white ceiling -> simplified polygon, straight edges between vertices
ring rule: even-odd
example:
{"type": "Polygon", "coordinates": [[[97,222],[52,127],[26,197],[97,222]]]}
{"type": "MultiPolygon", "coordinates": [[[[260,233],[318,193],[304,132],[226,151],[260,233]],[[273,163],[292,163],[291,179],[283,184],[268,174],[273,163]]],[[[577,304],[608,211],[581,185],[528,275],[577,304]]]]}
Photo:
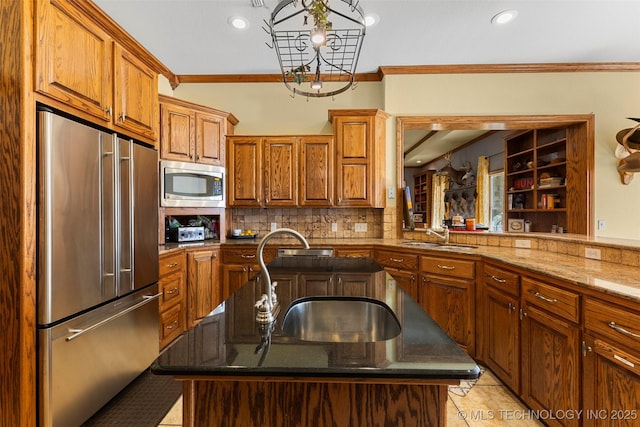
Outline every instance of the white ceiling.
{"type": "MultiPolygon", "coordinates": [[[[640,62],[640,0],[359,0],[365,14],[374,13],[380,17],[379,23],[367,29],[356,73],[376,72],[380,66],[419,65],[617,62],[640,62]],[[503,26],[491,25],[491,17],[506,9],[516,9],[518,14],[515,20],[503,26]]],[[[265,44],[271,39],[263,28],[278,0],[264,0],[264,7],[252,7],[252,0],[92,0],[145,47],[176,75],[280,74],[276,53],[265,44]],[[227,23],[228,17],[240,15],[247,18],[250,23],[248,30],[238,31],[227,23]]],[[[442,131],[404,157],[408,166],[419,166],[475,138],[478,133],[442,131]]],[[[429,132],[412,130],[405,135],[405,151],[429,132]]]]}
{"type": "MultiPolygon", "coordinates": [[[[404,65],[602,62],[640,62],[640,0],[361,0],[360,5],[365,13],[376,13],[380,18],[379,24],[367,29],[358,66],[357,73],[376,72],[379,66],[404,65]],[[489,21],[495,14],[505,9],[516,9],[519,16],[512,22],[500,28],[489,21]]],[[[254,8],[250,0],[93,0],[99,6],[173,72],[178,75],[217,74],[279,74],[275,52],[266,45],[270,38],[262,28],[278,0],[264,0],[265,7],[254,8]],[[251,22],[246,31],[234,30],[226,21],[232,15],[242,15],[251,22]]]]}

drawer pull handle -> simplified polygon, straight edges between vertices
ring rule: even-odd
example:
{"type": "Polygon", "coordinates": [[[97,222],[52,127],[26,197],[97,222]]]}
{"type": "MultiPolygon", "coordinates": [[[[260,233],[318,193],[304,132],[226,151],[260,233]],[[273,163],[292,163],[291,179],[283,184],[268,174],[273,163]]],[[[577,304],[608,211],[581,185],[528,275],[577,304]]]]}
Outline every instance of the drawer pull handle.
{"type": "Polygon", "coordinates": [[[168,268],[174,268],[178,266],[178,263],[170,263],[172,264],[168,264],[167,267],[168,268]]]}
{"type": "Polygon", "coordinates": [[[455,266],[450,266],[437,264],[439,265],[436,266],[440,269],[447,270],[454,270],[455,268],[455,266]]]}
{"type": "Polygon", "coordinates": [[[249,254],[251,255],[246,254],[243,254],[242,253],[241,258],[246,259],[252,259],[256,257],[256,255],[254,254],[249,254]]]}
{"type": "Polygon", "coordinates": [[[535,292],[534,296],[537,298],[547,302],[553,303],[557,303],[558,301],[558,300],[554,298],[550,298],[546,297],[538,292],[535,292]]]}
{"type": "Polygon", "coordinates": [[[640,335],[629,331],[621,327],[617,326],[615,322],[611,322],[607,325],[616,331],[625,335],[627,335],[636,338],[640,338],[640,335]]]}
{"type": "Polygon", "coordinates": [[[622,357],[618,355],[615,354],[613,355],[614,359],[615,359],[628,366],[632,368],[635,368],[635,364],[622,357]]]}
{"type": "Polygon", "coordinates": [[[511,303],[509,303],[508,306],[508,310],[509,314],[513,313],[515,310],[515,306],[511,303]]]}
{"type": "Polygon", "coordinates": [[[178,292],[178,288],[176,287],[170,290],[166,291],[167,294],[173,294],[177,292],[178,292]]]}
{"type": "Polygon", "coordinates": [[[389,258],[390,260],[391,261],[399,263],[404,262],[404,259],[402,258],[389,258]]]}
{"type": "Polygon", "coordinates": [[[178,325],[178,321],[175,321],[169,325],[166,326],[166,329],[171,330],[177,327],[178,325]]]}
{"type": "Polygon", "coordinates": [[[506,279],[502,279],[494,275],[489,276],[491,279],[499,283],[506,283],[506,279]]]}

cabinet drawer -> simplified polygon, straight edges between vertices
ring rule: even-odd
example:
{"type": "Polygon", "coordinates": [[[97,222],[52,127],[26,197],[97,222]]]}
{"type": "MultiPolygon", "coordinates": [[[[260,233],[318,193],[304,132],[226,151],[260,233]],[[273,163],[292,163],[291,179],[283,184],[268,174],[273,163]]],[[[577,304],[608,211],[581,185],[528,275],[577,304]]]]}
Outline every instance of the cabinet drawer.
{"type": "Polygon", "coordinates": [[[163,347],[181,334],[184,330],[184,325],[183,304],[176,304],[176,305],[160,313],[160,346],[163,347]]]}
{"type": "MultiPolygon", "coordinates": [[[[222,260],[224,264],[258,264],[257,246],[251,247],[223,247],[222,252],[222,260]]],[[[271,247],[269,248],[265,248],[263,254],[266,265],[276,257],[276,247],[271,247]]],[[[295,245],[287,246],[288,247],[295,247],[295,245]]]]}
{"type": "Polygon", "coordinates": [[[185,271],[186,265],[185,254],[183,250],[179,250],[181,251],[164,254],[159,257],[159,276],[163,277],[178,271],[185,271]]]}
{"type": "Polygon", "coordinates": [[[484,264],[483,274],[484,278],[483,279],[485,284],[508,293],[514,296],[519,296],[519,290],[520,278],[518,274],[498,268],[492,265],[484,264]]]}
{"type": "Polygon", "coordinates": [[[475,277],[475,262],[464,260],[425,256],[421,256],[420,265],[421,271],[423,272],[441,275],[471,279],[475,277]]]}
{"type": "Polygon", "coordinates": [[[348,257],[367,258],[371,258],[371,250],[364,248],[335,248],[335,257],[348,257]]]}
{"type": "Polygon", "coordinates": [[[185,289],[184,284],[185,278],[183,272],[177,272],[162,278],[159,282],[159,291],[162,292],[162,296],[160,300],[160,310],[177,302],[183,300],[184,290],[185,289]]]}
{"type": "Polygon", "coordinates": [[[578,322],[579,318],[579,295],[573,292],[561,289],[553,285],[541,283],[525,277],[522,277],[522,292],[524,299],[530,303],[573,322],[578,322]]]}
{"type": "Polygon", "coordinates": [[[640,314],[629,311],[598,300],[588,299],[585,302],[585,325],[586,329],[607,338],[627,346],[628,347],[640,351],[640,314]]]}
{"type": "Polygon", "coordinates": [[[403,270],[408,270],[417,271],[418,267],[418,255],[414,255],[400,252],[389,251],[379,250],[381,251],[376,251],[375,258],[377,262],[383,266],[395,268],[403,270]]]}

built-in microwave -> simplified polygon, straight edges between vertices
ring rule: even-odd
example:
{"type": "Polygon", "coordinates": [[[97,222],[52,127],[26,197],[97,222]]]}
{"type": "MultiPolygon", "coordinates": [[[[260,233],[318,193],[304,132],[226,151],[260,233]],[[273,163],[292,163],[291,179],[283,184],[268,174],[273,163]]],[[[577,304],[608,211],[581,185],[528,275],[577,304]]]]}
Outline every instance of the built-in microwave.
{"type": "Polygon", "coordinates": [[[161,206],[170,207],[225,207],[225,167],[164,160],[160,162],[161,200],[161,206]]]}

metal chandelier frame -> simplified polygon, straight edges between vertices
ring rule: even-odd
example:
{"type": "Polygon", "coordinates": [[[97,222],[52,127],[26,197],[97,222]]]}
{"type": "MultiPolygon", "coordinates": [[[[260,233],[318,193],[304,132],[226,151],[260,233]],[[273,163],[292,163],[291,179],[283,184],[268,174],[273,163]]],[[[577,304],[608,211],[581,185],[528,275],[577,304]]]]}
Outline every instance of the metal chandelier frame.
{"type": "Polygon", "coordinates": [[[365,32],[364,13],[358,4],[359,0],[282,0],[273,11],[265,29],[272,39],[272,44],[268,46],[276,51],[282,74],[284,84],[294,94],[310,97],[324,97],[333,96],[355,87],[355,72],[365,32]],[[312,42],[312,35],[318,32],[324,33],[325,41],[319,44],[312,42]],[[319,14],[317,10],[321,10],[319,22],[315,22],[319,14]]]}

